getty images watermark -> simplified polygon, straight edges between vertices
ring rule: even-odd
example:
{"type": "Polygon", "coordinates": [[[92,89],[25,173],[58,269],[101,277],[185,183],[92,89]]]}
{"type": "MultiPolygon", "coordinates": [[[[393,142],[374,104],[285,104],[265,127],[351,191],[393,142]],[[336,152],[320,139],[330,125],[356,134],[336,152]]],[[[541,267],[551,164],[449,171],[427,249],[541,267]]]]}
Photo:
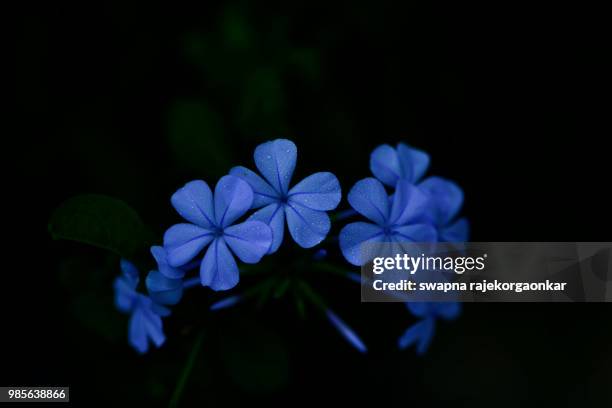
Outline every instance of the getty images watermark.
{"type": "Polygon", "coordinates": [[[479,243],[387,243],[365,244],[361,246],[362,266],[362,302],[452,301],[474,302],[485,301],[508,302],[603,302],[612,301],[612,243],[602,242],[563,243],[559,242],[483,242],[479,243]]]}

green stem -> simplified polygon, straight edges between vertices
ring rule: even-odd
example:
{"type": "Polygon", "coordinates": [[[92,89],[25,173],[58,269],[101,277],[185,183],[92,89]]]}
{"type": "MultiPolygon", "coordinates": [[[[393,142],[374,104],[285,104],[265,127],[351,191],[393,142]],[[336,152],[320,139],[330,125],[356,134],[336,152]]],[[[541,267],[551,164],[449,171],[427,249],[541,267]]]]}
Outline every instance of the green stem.
{"type": "Polygon", "coordinates": [[[193,347],[189,355],[186,363],[181,374],[169,403],[169,408],[174,408],[178,407],[178,404],[190,375],[201,346],[202,341],[204,336],[204,332],[202,330],[198,335],[194,342],[193,347]]]}

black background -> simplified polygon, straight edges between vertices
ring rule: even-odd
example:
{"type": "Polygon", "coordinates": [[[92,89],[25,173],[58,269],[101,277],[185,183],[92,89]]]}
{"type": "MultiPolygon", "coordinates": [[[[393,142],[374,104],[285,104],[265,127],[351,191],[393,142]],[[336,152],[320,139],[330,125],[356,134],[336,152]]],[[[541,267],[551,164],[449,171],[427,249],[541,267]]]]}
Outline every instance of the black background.
{"type": "MultiPolygon", "coordinates": [[[[6,235],[2,320],[1,385],[70,385],[74,405],[95,405],[118,399],[166,406],[199,327],[204,327],[205,341],[182,399],[185,404],[221,405],[256,400],[338,402],[390,401],[394,405],[456,403],[475,406],[608,405],[612,343],[610,308],[602,304],[517,304],[465,305],[463,315],[455,322],[441,324],[428,354],[418,359],[412,350],[396,351],[396,339],[414,320],[401,305],[360,304],[356,287],[336,277],[317,277],[316,284],[334,309],[362,334],[371,352],[359,356],[314,309],[303,320],[281,300],[257,308],[247,305],[212,316],[205,310],[213,295],[206,288],[182,301],[165,329],[169,339],[162,349],[140,358],[126,345],[124,316],[111,313],[122,331],[119,338],[110,336],[101,316],[81,305],[77,299],[111,296],[117,258],[85,245],[51,240],[46,229],[51,211],[67,198],[80,193],[103,193],[127,201],[158,234],[178,219],[169,203],[170,194],[187,181],[201,177],[212,184],[234,164],[252,165],[252,150],[263,141],[283,136],[295,140],[299,150],[295,181],[315,171],[334,171],[346,193],[354,182],[369,175],[369,152],[379,144],[403,141],[430,152],[432,165],[429,173],[451,178],[463,187],[466,197],[464,212],[472,224],[472,241],[609,241],[609,108],[607,86],[609,45],[602,10],[560,5],[423,4],[380,1],[373,4],[310,2],[306,5],[202,2],[199,6],[141,6],[112,2],[101,5],[52,4],[21,10],[17,19],[16,130],[4,138],[18,141],[5,175],[6,218],[12,227],[6,235]],[[194,150],[171,139],[173,111],[185,101],[214,114],[214,125],[194,150]],[[280,342],[288,357],[288,376],[268,391],[258,384],[273,356],[250,346],[256,336],[271,350],[280,342]],[[226,361],[243,353],[263,355],[261,364],[247,369],[247,385],[235,380],[226,361]],[[61,283],[66,265],[78,265],[83,282],[61,283]],[[86,274],[96,270],[105,286],[86,274]]],[[[296,251],[291,246],[278,254],[279,265],[296,251]]]]}

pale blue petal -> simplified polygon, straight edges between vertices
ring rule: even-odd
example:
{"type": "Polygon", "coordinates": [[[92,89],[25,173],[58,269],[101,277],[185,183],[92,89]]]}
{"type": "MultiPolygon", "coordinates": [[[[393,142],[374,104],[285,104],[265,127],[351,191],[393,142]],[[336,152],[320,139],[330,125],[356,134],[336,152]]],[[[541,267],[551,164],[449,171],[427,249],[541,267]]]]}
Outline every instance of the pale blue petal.
{"type": "Polygon", "coordinates": [[[313,210],[294,203],[290,203],[285,207],[288,229],[295,242],[303,248],[310,248],[320,243],[327,235],[331,227],[331,223],[329,217],[325,212],[313,210]]]}
{"type": "Polygon", "coordinates": [[[261,144],[255,149],[254,158],[257,167],[266,180],[271,184],[278,193],[284,195],[288,192],[289,184],[295,168],[297,157],[297,149],[295,145],[292,141],[284,139],[278,139],[261,144]]]}
{"type": "Polygon", "coordinates": [[[232,288],[239,282],[239,272],[238,267],[230,251],[222,238],[219,238],[214,240],[208,249],[201,264],[200,272],[201,282],[203,286],[209,286],[216,291],[227,290],[232,288]]]}
{"type": "Polygon", "coordinates": [[[134,305],[134,303],[137,297],[137,294],[135,290],[135,286],[132,286],[130,281],[123,276],[120,276],[114,280],[114,294],[115,304],[118,310],[122,312],[126,313],[131,311],[134,305]]]}
{"type": "Polygon", "coordinates": [[[422,318],[424,317],[428,317],[433,315],[433,310],[431,306],[431,302],[406,302],[405,305],[414,316],[422,318]]]}
{"type": "Polygon", "coordinates": [[[203,180],[196,180],[187,183],[185,186],[176,191],[171,198],[171,202],[174,207],[181,216],[192,223],[208,229],[213,227],[215,217],[213,203],[213,196],[210,188],[203,180]]]}
{"type": "Polygon", "coordinates": [[[403,225],[416,220],[423,216],[430,202],[430,197],[417,187],[405,180],[399,180],[393,197],[391,209],[391,213],[389,219],[389,224],[394,225],[403,225]]]}
{"type": "Polygon", "coordinates": [[[399,338],[398,343],[399,348],[403,349],[416,344],[417,350],[417,354],[422,355],[427,349],[433,337],[435,325],[433,318],[426,318],[416,323],[406,330],[403,335],[399,338]]]}
{"type": "Polygon", "coordinates": [[[412,224],[393,228],[393,238],[398,242],[418,242],[429,243],[437,241],[437,233],[435,228],[428,224],[412,224]]]}
{"type": "Polygon", "coordinates": [[[151,271],[147,276],[145,282],[150,298],[155,302],[165,305],[176,305],[180,300],[183,293],[183,284],[182,279],[170,279],[157,271],[151,271]]]}
{"type": "Polygon", "coordinates": [[[452,220],[458,213],[462,205],[464,198],[463,192],[457,184],[449,180],[438,177],[429,177],[418,185],[425,191],[430,194],[432,198],[433,214],[436,225],[443,226],[452,220]]]}
{"type": "Polygon", "coordinates": [[[334,174],[327,172],[319,172],[307,177],[292,188],[289,193],[289,198],[290,202],[294,202],[314,210],[327,211],[335,209],[341,200],[341,190],[339,182],[334,174]]]}
{"type": "Polygon", "coordinates": [[[122,258],[120,261],[120,267],[125,278],[126,278],[126,282],[131,288],[135,288],[139,281],[139,272],[136,266],[131,262],[127,260],[122,258]]]}
{"type": "Polygon", "coordinates": [[[435,308],[436,314],[444,319],[449,320],[454,320],[460,315],[461,311],[461,302],[436,302],[435,308]]]}
{"type": "Polygon", "coordinates": [[[233,252],[242,262],[249,263],[258,263],[264,255],[268,252],[272,242],[272,230],[268,225],[260,221],[246,221],[242,223],[228,227],[224,231],[224,240],[233,252]]]}
{"type": "Polygon", "coordinates": [[[364,216],[377,224],[382,225],[386,224],[389,217],[389,199],[383,185],[377,180],[373,178],[367,178],[357,182],[348,194],[348,200],[351,206],[357,211],[364,216]]]}
{"type": "Polygon", "coordinates": [[[343,321],[334,313],[333,313],[329,308],[326,312],[326,315],[331,323],[346,340],[357,350],[362,353],[367,353],[367,347],[355,332],[343,321]]]}
{"type": "Polygon", "coordinates": [[[430,159],[429,155],[423,151],[409,146],[403,143],[399,143],[397,147],[397,151],[400,163],[400,166],[402,170],[401,177],[412,182],[416,182],[421,179],[429,167],[430,159]]]}
{"type": "Polygon", "coordinates": [[[228,175],[221,178],[215,188],[215,192],[214,201],[217,226],[224,227],[230,225],[237,219],[246,213],[251,207],[253,200],[253,191],[249,184],[240,178],[235,176],[228,175]]]}
{"type": "Polygon", "coordinates": [[[174,267],[182,266],[190,261],[213,239],[213,235],[212,231],[202,228],[192,224],[176,224],[168,229],[164,235],[164,247],[166,251],[168,264],[174,267]]]}
{"type": "Polygon", "coordinates": [[[276,201],[280,198],[279,193],[275,191],[273,187],[266,181],[254,172],[242,166],[238,166],[231,169],[229,174],[240,178],[247,182],[251,187],[253,189],[254,195],[253,203],[251,208],[259,208],[276,201]]]}
{"type": "Polygon", "coordinates": [[[440,241],[445,242],[464,242],[468,241],[469,237],[469,221],[465,218],[461,218],[447,226],[439,228],[440,241]]]}
{"type": "Polygon", "coordinates": [[[166,251],[163,247],[159,246],[152,246],[150,250],[153,256],[157,263],[159,271],[168,278],[173,279],[179,279],[184,277],[185,273],[184,269],[174,267],[168,264],[167,255],[166,251]]]}
{"type": "Polygon", "coordinates": [[[267,206],[257,211],[249,217],[248,221],[260,221],[269,225],[272,231],[272,242],[268,251],[269,254],[276,252],[282,243],[284,235],[285,215],[284,205],[275,203],[267,206]]]}
{"type": "Polygon", "coordinates": [[[362,222],[356,222],[346,225],[341,231],[339,237],[339,242],[341,250],[344,256],[351,264],[359,266],[363,264],[365,260],[363,259],[360,249],[362,243],[370,243],[383,242],[384,238],[384,233],[382,228],[378,225],[362,222]]]}
{"type": "Polygon", "coordinates": [[[165,342],[165,336],[163,332],[163,328],[162,321],[159,315],[155,314],[150,306],[142,309],[143,319],[145,330],[147,335],[158,348],[165,342]]]}
{"type": "Polygon", "coordinates": [[[148,343],[144,321],[144,315],[142,311],[138,309],[131,316],[128,325],[128,342],[135,350],[141,354],[148,352],[148,343]]]}
{"type": "Polygon", "coordinates": [[[398,155],[394,148],[386,144],[377,147],[371,154],[370,159],[370,168],[375,177],[390,187],[394,187],[400,177],[401,170],[398,155]]]}

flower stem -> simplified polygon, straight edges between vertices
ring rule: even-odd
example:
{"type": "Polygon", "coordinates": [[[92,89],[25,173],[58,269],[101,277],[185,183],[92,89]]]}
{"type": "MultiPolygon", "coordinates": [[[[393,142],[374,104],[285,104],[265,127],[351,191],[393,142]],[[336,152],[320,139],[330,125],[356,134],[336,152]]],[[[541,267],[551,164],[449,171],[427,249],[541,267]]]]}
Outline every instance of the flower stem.
{"type": "Polygon", "coordinates": [[[196,359],[199,352],[204,335],[204,331],[201,331],[196,338],[192,349],[189,355],[171,398],[169,405],[170,408],[176,408],[184,390],[185,386],[193,368],[196,359]]]}

